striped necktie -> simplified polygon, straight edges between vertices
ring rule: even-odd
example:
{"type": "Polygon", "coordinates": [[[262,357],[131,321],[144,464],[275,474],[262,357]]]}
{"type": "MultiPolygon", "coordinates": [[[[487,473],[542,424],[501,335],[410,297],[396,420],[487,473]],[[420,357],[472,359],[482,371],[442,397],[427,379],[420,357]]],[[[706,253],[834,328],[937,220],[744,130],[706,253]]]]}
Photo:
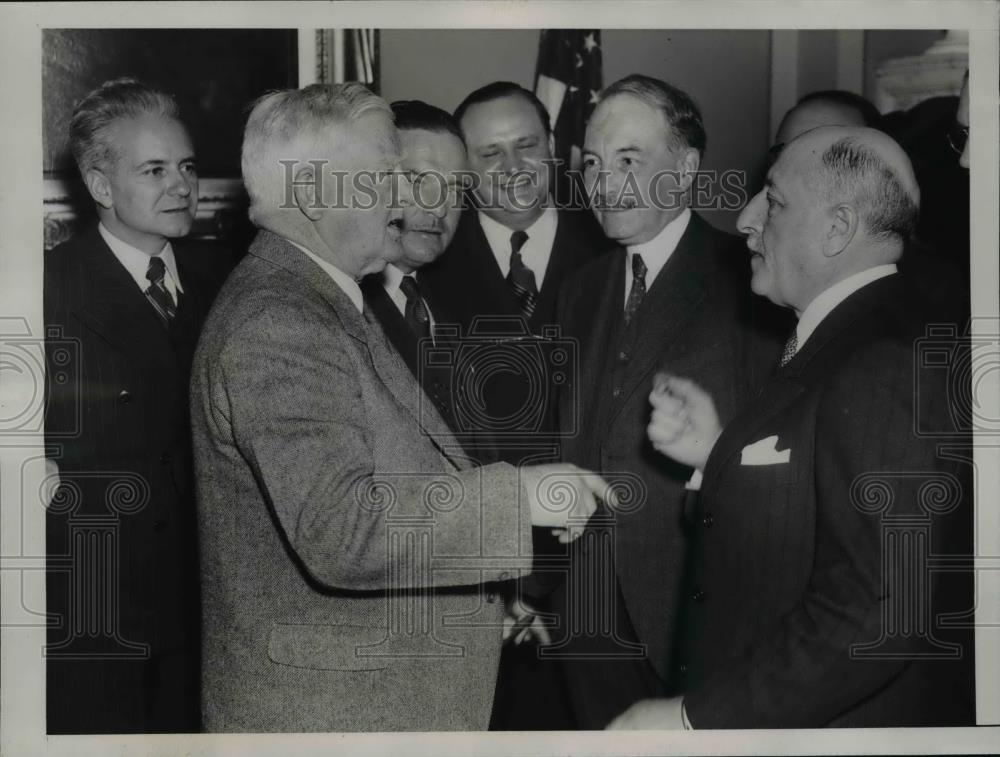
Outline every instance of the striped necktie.
{"type": "Polygon", "coordinates": [[[171,294],[165,285],[165,278],[166,268],[162,258],[153,256],[150,260],[146,275],[150,285],[144,292],[147,298],[153,306],[164,326],[168,326],[176,314],[176,305],[171,294]]]}
{"type": "Polygon", "coordinates": [[[522,229],[512,233],[510,240],[511,246],[510,268],[506,279],[520,305],[521,312],[525,318],[530,319],[534,312],[537,303],[538,293],[534,272],[524,264],[520,251],[529,236],[522,229]]]}

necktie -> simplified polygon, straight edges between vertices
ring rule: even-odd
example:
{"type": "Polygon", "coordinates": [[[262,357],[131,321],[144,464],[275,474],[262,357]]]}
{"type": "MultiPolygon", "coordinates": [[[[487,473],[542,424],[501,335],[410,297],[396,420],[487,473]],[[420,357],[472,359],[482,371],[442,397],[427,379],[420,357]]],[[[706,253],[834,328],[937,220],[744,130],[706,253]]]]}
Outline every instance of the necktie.
{"type": "Polygon", "coordinates": [[[788,364],[797,352],[797,334],[794,330],[786,342],[780,357],[779,367],[783,367],[788,364]]]}
{"type": "Polygon", "coordinates": [[[428,338],[430,334],[430,319],[428,311],[419,291],[418,283],[413,276],[404,275],[400,283],[400,289],[406,297],[406,303],[404,311],[404,317],[407,323],[418,339],[428,338]]]}
{"type": "Polygon", "coordinates": [[[538,294],[538,290],[533,271],[525,265],[521,256],[520,250],[529,237],[522,229],[511,233],[511,249],[510,268],[506,281],[511,288],[520,305],[522,315],[526,318],[530,318],[535,310],[538,294]]]}
{"type": "Polygon", "coordinates": [[[171,294],[165,286],[165,277],[166,267],[161,257],[151,257],[145,278],[151,283],[144,293],[165,326],[168,326],[176,314],[176,305],[171,294]]]}
{"type": "Polygon", "coordinates": [[[646,266],[639,253],[632,253],[632,264],[633,280],[626,303],[625,312],[625,325],[628,326],[639,307],[646,293],[646,288],[645,277],[647,270],[646,266]]]}

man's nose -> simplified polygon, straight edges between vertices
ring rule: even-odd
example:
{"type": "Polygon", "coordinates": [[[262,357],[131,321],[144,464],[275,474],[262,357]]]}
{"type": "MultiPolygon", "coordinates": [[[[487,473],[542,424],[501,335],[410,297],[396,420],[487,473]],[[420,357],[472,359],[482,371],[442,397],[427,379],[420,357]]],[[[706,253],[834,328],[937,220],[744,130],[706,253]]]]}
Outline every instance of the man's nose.
{"type": "Polygon", "coordinates": [[[759,229],[760,216],[766,203],[765,196],[765,190],[762,190],[752,197],[740,214],[737,220],[737,229],[742,233],[748,235],[759,229]]]}
{"type": "Polygon", "coordinates": [[[184,173],[179,170],[172,171],[172,181],[169,188],[172,193],[182,197],[186,197],[190,195],[192,191],[192,183],[184,173]]]}
{"type": "Polygon", "coordinates": [[[525,165],[515,150],[505,152],[503,156],[502,169],[505,173],[511,175],[524,170],[525,165]]]}

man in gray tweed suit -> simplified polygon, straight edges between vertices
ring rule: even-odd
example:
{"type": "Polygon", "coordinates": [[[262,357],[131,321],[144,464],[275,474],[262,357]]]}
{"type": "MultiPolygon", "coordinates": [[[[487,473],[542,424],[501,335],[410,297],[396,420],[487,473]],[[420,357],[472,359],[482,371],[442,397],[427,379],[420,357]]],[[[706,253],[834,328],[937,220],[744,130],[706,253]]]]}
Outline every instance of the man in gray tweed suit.
{"type": "Polygon", "coordinates": [[[247,256],[225,284],[207,321],[196,355],[192,383],[192,415],[198,490],[203,603],[203,723],[208,731],[343,731],[483,729],[488,725],[502,634],[502,605],[497,585],[531,564],[531,525],[557,529],[591,514],[606,485],[596,476],[566,465],[517,469],[505,463],[473,468],[462,456],[461,447],[366,307],[357,281],[399,255],[399,200],[407,202],[409,187],[386,176],[399,163],[398,142],[388,105],[359,84],[321,85],[265,95],[254,107],[246,127],[242,160],[252,219],[261,229],[247,256]]]}

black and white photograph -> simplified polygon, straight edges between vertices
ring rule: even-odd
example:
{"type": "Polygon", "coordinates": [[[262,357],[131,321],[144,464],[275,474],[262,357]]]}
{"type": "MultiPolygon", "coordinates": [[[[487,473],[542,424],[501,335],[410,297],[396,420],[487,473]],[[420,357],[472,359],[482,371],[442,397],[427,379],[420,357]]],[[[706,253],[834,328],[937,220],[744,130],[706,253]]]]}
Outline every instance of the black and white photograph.
{"type": "Polygon", "coordinates": [[[12,754],[608,754],[988,754],[1000,744],[1000,4],[993,2],[374,2],[0,4],[6,164],[14,180],[0,196],[0,493],[2,497],[0,693],[3,750],[12,754]]]}

